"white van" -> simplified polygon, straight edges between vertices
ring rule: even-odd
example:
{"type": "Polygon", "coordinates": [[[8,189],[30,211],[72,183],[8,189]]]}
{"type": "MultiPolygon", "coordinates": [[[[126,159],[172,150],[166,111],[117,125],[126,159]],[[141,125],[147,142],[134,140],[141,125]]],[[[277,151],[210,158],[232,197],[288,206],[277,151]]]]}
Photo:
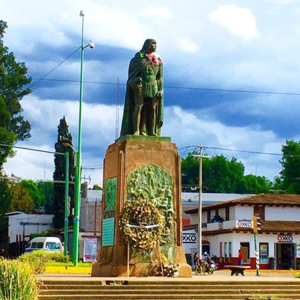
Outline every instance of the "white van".
{"type": "Polygon", "coordinates": [[[56,237],[35,237],[37,238],[33,238],[27,245],[25,249],[25,253],[28,253],[37,250],[42,250],[46,251],[59,252],[63,249],[60,239],[56,237]]]}

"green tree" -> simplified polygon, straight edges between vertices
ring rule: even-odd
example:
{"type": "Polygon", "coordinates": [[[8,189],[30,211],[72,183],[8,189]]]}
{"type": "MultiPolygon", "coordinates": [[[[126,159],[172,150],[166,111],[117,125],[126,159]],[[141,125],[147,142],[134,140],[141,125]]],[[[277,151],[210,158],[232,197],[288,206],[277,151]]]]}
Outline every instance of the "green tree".
{"type": "Polygon", "coordinates": [[[291,141],[286,141],[286,145],[282,145],[282,158],[280,162],[282,166],[282,171],[280,172],[281,182],[281,189],[286,191],[287,193],[294,194],[300,194],[300,143],[290,140],[291,141]]]}
{"type": "MultiPolygon", "coordinates": [[[[53,201],[54,215],[53,224],[55,228],[62,228],[64,224],[64,210],[65,188],[65,183],[61,183],[65,181],[65,157],[61,155],[55,155],[54,164],[55,162],[55,170],[53,175],[54,181],[54,188],[53,201]]],[[[72,146],[72,136],[69,132],[67,122],[64,116],[60,121],[58,128],[58,137],[57,141],[55,145],[55,151],[62,153],[69,152],[70,160],[69,168],[70,172],[69,171],[70,178],[69,176],[70,183],[75,176],[74,159],[74,155],[72,150],[65,143],[61,141],[60,137],[64,137],[69,139],[69,142],[72,146]]],[[[70,184],[69,192],[69,196],[71,200],[71,208],[74,207],[74,185],[70,184]]]]}
{"type": "Polygon", "coordinates": [[[34,202],[34,208],[39,210],[43,209],[45,198],[44,191],[39,187],[37,182],[35,182],[32,180],[22,180],[21,183],[22,187],[27,189],[34,202]]]}
{"type": "Polygon", "coordinates": [[[27,189],[23,187],[21,183],[11,183],[9,187],[8,191],[10,194],[11,200],[9,204],[8,211],[8,212],[17,211],[21,211],[27,213],[32,213],[34,208],[34,202],[27,189]]]}
{"type": "Polygon", "coordinates": [[[243,177],[244,184],[244,188],[242,192],[243,193],[257,194],[264,193],[269,193],[273,186],[272,182],[269,180],[264,176],[258,176],[250,174],[243,177]]]}
{"type": "MultiPolygon", "coordinates": [[[[221,155],[217,155],[207,159],[203,159],[203,166],[202,170],[203,174],[203,188],[205,192],[218,193],[267,193],[272,187],[272,183],[263,176],[248,175],[244,176],[244,165],[235,158],[228,159],[221,155]]],[[[199,170],[199,160],[193,156],[193,153],[189,153],[187,157],[182,160],[182,176],[183,190],[188,190],[184,185],[191,185],[198,186],[199,170]]]]}
{"type": "Polygon", "coordinates": [[[95,184],[95,186],[94,184],[92,190],[102,190],[102,187],[99,185],[95,184]]]}
{"type": "Polygon", "coordinates": [[[54,189],[54,185],[52,181],[39,181],[38,184],[38,188],[43,191],[44,199],[44,212],[47,214],[54,214],[54,202],[53,197],[54,189]]]}
{"type": "MultiPolygon", "coordinates": [[[[33,80],[27,76],[27,69],[25,63],[18,63],[13,53],[5,46],[4,47],[3,37],[8,24],[0,19],[0,139],[1,143],[12,145],[16,142],[25,140],[29,138],[31,126],[29,122],[25,120],[22,114],[22,108],[20,102],[23,97],[31,93],[31,90],[25,87],[33,80]]],[[[8,157],[13,155],[13,148],[0,146],[0,171],[4,163],[8,157]]]]}

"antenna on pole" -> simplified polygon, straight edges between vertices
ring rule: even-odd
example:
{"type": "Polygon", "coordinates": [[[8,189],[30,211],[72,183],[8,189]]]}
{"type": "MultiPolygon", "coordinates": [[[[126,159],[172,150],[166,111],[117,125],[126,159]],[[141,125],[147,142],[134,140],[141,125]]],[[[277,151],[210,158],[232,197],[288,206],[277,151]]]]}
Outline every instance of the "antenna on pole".
{"type": "Polygon", "coordinates": [[[115,138],[116,140],[119,136],[119,92],[120,86],[119,77],[117,77],[116,90],[116,125],[115,138]]]}

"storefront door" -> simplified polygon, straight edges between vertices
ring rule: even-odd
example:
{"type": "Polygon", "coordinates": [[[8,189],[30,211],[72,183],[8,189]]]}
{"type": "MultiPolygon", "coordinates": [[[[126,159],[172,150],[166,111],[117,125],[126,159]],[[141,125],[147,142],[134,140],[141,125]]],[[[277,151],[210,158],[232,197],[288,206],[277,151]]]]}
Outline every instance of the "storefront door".
{"type": "Polygon", "coordinates": [[[295,248],[293,243],[276,243],[276,253],[277,269],[289,269],[294,268],[294,264],[295,248]]]}

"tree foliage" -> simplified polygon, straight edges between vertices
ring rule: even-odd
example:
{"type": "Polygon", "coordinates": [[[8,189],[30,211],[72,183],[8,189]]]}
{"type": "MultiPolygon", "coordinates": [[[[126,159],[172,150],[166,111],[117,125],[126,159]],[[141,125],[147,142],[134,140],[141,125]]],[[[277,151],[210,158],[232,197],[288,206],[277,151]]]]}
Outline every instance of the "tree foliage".
{"type": "Polygon", "coordinates": [[[34,208],[34,202],[27,189],[23,187],[21,183],[12,183],[9,188],[10,195],[11,199],[10,204],[8,210],[9,212],[14,211],[21,211],[27,213],[32,213],[34,208]]]}
{"type": "MultiPolygon", "coordinates": [[[[55,170],[53,176],[55,182],[54,185],[54,194],[53,198],[54,216],[53,223],[55,228],[62,228],[64,224],[64,214],[65,184],[57,181],[65,181],[65,157],[61,155],[55,155],[54,164],[55,162],[55,170]]],[[[60,137],[64,137],[69,139],[69,144],[72,145],[72,136],[69,132],[67,122],[64,116],[60,121],[58,128],[58,137],[57,141],[55,145],[55,151],[62,153],[69,152],[69,178],[70,182],[74,180],[75,175],[74,160],[74,154],[71,148],[65,143],[61,141],[60,137]]],[[[71,200],[71,208],[74,207],[74,185],[70,184],[69,192],[69,196],[71,200]]]]}
{"type": "Polygon", "coordinates": [[[28,190],[28,191],[34,202],[34,208],[40,210],[42,210],[44,205],[45,200],[45,196],[42,189],[39,187],[37,183],[32,180],[22,180],[21,183],[22,187],[28,190]]]}
{"type": "MultiPolygon", "coordinates": [[[[21,113],[23,112],[20,102],[23,97],[31,93],[31,90],[25,87],[33,80],[27,76],[27,69],[25,63],[18,63],[13,53],[5,46],[4,47],[3,37],[8,24],[0,19],[0,139],[1,143],[11,145],[18,141],[22,141],[28,139],[30,136],[30,132],[31,126],[29,122],[25,120],[21,113]]],[[[6,147],[0,146],[0,171],[7,157],[13,155],[13,149],[10,147],[6,147]]]]}
{"type": "Polygon", "coordinates": [[[43,191],[44,199],[44,212],[47,214],[54,214],[54,202],[53,198],[54,190],[54,185],[52,181],[39,181],[38,184],[38,188],[43,191]]]}
{"type": "MultiPolygon", "coordinates": [[[[217,155],[207,159],[203,159],[202,177],[203,183],[203,188],[205,192],[216,193],[264,193],[269,192],[272,187],[272,183],[263,176],[248,175],[244,176],[244,165],[235,158],[228,159],[222,155],[217,155]]],[[[193,156],[193,153],[189,153],[187,157],[182,160],[182,178],[183,190],[189,190],[188,186],[190,185],[197,186],[199,178],[199,160],[193,156]]]]}
{"type": "Polygon", "coordinates": [[[280,176],[277,180],[277,185],[278,189],[283,190],[287,193],[292,194],[300,194],[300,143],[290,140],[291,141],[286,141],[286,145],[282,145],[282,158],[280,162],[282,166],[282,171],[280,172],[280,176]]]}

